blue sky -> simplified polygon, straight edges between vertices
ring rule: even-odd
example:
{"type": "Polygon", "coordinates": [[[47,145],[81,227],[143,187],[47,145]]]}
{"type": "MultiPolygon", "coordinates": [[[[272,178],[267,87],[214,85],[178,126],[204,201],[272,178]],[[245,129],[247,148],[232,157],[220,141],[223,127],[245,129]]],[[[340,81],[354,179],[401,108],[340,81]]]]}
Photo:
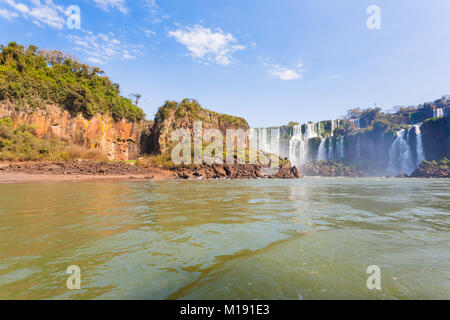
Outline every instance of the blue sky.
{"type": "Polygon", "coordinates": [[[151,119],[166,99],[196,98],[204,107],[220,112],[242,116],[253,126],[271,126],[285,124],[290,121],[306,122],[337,118],[353,107],[379,106],[386,109],[399,105],[413,105],[436,99],[450,92],[450,0],[369,0],[167,0],[47,0],[0,0],[0,44],[15,41],[23,45],[33,44],[41,48],[54,49],[75,55],[84,62],[100,66],[112,80],[120,84],[123,96],[137,92],[143,95],[141,106],[151,119]],[[366,11],[370,5],[377,5],[381,11],[381,30],[369,30],[365,24],[369,16],[366,11]],[[67,29],[67,9],[72,4],[81,8],[81,29],[67,29]]]}

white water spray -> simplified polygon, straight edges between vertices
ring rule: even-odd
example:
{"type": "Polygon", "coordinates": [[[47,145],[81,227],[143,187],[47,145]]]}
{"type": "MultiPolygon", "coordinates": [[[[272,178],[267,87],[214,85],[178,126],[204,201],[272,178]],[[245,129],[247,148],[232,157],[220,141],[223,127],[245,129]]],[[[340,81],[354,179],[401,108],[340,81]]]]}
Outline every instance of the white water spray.
{"type": "Polygon", "coordinates": [[[422,162],[425,160],[424,150],[423,145],[422,134],[420,129],[421,125],[416,125],[412,126],[414,127],[416,135],[416,142],[417,158],[416,165],[418,166],[422,162]]]}

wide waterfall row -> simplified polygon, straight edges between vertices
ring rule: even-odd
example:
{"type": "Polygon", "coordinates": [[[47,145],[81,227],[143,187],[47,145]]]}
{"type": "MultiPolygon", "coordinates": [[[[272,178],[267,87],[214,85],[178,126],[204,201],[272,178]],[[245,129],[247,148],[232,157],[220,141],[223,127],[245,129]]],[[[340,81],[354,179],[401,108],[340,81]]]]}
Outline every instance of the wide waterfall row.
{"type": "Polygon", "coordinates": [[[258,148],[266,152],[277,154],[284,158],[288,158],[293,165],[300,166],[309,161],[322,160],[341,160],[355,164],[368,158],[375,163],[382,164],[384,169],[394,175],[405,173],[410,175],[425,158],[421,129],[421,125],[413,125],[406,129],[399,130],[394,138],[383,134],[372,142],[368,153],[367,137],[363,140],[361,134],[343,134],[344,126],[350,126],[359,133],[359,120],[355,119],[346,121],[338,120],[304,124],[291,127],[285,126],[274,128],[263,128],[255,129],[258,135],[258,148]],[[342,127],[342,131],[334,130],[342,127]]]}
{"type": "MultiPolygon", "coordinates": [[[[285,126],[276,128],[261,128],[255,129],[258,135],[259,140],[258,148],[266,152],[279,154],[281,157],[289,159],[293,165],[299,166],[309,161],[318,160],[336,159],[344,156],[344,136],[337,141],[332,136],[334,130],[342,124],[342,120],[335,120],[326,122],[309,123],[290,127],[285,126]],[[318,150],[317,152],[312,144],[318,142],[318,150]]],[[[356,120],[354,124],[360,126],[356,120]]]]}

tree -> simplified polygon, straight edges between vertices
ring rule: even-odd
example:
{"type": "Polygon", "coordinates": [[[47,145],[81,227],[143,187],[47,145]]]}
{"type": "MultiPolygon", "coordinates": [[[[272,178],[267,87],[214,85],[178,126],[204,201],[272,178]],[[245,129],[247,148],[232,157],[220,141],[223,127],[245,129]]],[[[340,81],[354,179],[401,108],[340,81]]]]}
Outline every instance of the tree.
{"type": "Polygon", "coordinates": [[[138,105],[140,100],[142,97],[142,95],[138,93],[133,93],[131,94],[130,95],[130,99],[134,99],[134,104],[137,105],[138,105]]]}
{"type": "Polygon", "coordinates": [[[350,119],[356,119],[360,118],[362,113],[361,108],[357,107],[359,108],[354,108],[347,111],[347,118],[350,119]]]}

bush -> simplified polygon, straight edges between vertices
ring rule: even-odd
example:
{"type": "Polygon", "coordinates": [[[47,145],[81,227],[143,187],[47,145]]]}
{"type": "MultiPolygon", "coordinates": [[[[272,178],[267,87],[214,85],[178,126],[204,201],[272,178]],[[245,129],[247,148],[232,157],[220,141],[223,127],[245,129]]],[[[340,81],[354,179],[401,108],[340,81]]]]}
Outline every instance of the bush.
{"type": "Polygon", "coordinates": [[[48,139],[50,140],[41,139],[35,136],[36,132],[35,128],[32,126],[21,125],[14,129],[9,118],[0,120],[0,160],[18,161],[37,160],[45,159],[54,160],[62,160],[66,159],[64,143],[58,139],[48,139]]]}
{"type": "Polygon", "coordinates": [[[167,154],[152,155],[146,156],[142,162],[157,167],[169,168],[174,168],[175,166],[171,159],[171,154],[169,153],[165,153],[167,154]]]}

